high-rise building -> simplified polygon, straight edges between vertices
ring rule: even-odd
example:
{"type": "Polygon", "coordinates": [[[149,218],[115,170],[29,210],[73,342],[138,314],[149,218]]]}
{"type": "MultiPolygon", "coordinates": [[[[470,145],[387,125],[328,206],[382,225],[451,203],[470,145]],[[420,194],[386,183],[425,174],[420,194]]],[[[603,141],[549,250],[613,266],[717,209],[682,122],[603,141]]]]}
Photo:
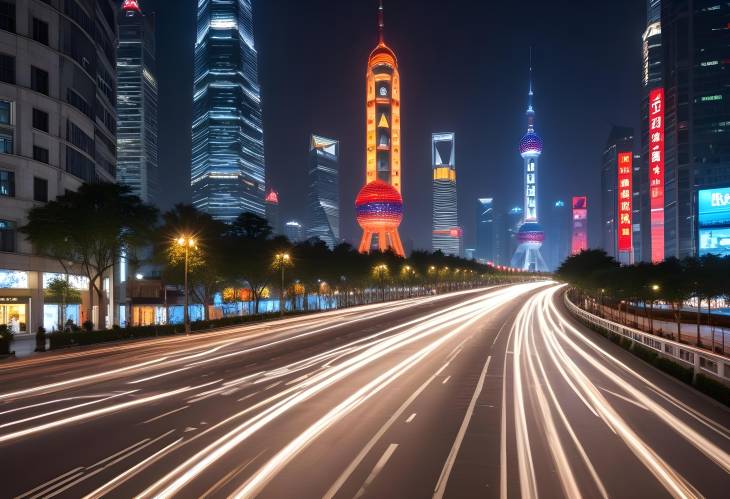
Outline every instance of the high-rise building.
{"type": "Polygon", "coordinates": [[[523,207],[516,206],[506,212],[500,212],[495,219],[495,247],[496,259],[495,264],[503,266],[510,266],[512,258],[518,246],[517,235],[522,224],[523,214],[523,207]]]}
{"type": "MultiPolygon", "coordinates": [[[[60,2],[3,2],[0,32],[3,42],[0,51],[0,324],[13,323],[14,332],[35,332],[40,325],[50,329],[58,325],[60,304],[47,302],[44,291],[50,281],[64,273],[64,269],[57,261],[34,254],[34,248],[17,230],[27,222],[27,213],[32,208],[78,188],[84,182],[116,182],[116,56],[118,3],[110,0],[75,0],[62,7],[60,2]]],[[[80,292],[83,304],[67,305],[66,316],[78,324],[95,319],[85,315],[89,301],[87,280],[78,267],[72,266],[69,281],[80,292]]],[[[97,323],[111,325],[111,307],[100,311],[97,323]]]]}
{"type": "Polygon", "coordinates": [[[476,240],[475,257],[477,260],[494,263],[496,259],[495,211],[493,198],[478,198],[476,205],[476,240]]]}
{"type": "Polygon", "coordinates": [[[265,179],[264,142],[262,122],[261,94],[258,81],[257,52],[254,46],[252,0],[204,0],[197,3],[197,34],[195,46],[193,104],[191,186],[194,206],[219,220],[231,222],[242,212],[249,212],[265,217],[265,179]]]}
{"type": "Polygon", "coordinates": [[[613,125],[602,156],[601,193],[601,217],[602,247],[607,254],[624,264],[633,264],[633,162],[634,128],[613,125]]]}
{"type": "Polygon", "coordinates": [[[278,192],[273,189],[270,189],[265,198],[266,218],[274,234],[277,235],[282,234],[282,229],[280,215],[280,209],[278,192]]]}
{"type": "Polygon", "coordinates": [[[305,230],[301,223],[295,220],[290,220],[285,223],[284,228],[284,235],[293,243],[297,243],[303,241],[304,239],[305,230]]]}
{"type": "Polygon", "coordinates": [[[396,55],[386,44],[384,38],[384,12],[381,0],[378,12],[378,23],[379,41],[369,58],[367,71],[366,132],[366,184],[360,192],[356,200],[357,221],[364,231],[359,248],[360,252],[369,252],[375,247],[382,251],[391,250],[402,256],[406,255],[398,231],[403,215],[403,204],[401,192],[401,112],[400,77],[396,55]]]}
{"type": "Polygon", "coordinates": [[[683,258],[697,254],[697,194],[700,189],[730,185],[730,62],[728,58],[730,7],[726,3],[695,0],[661,0],[661,12],[663,87],[652,90],[649,103],[650,149],[650,186],[653,190],[653,167],[663,167],[664,182],[663,256],[683,258]]]}
{"type": "Polygon", "coordinates": [[[588,249],[588,209],[586,196],[573,197],[572,206],[572,231],[571,254],[576,254],[588,249]]]}
{"type": "Polygon", "coordinates": [[[572,218],[569,206],[562,200],[557,200],[552,204],[549,216],[548,230],[551,235],[550,240],[546,242],[544,252],[548,266],[552,269],[557,269],[566,258],[570,255],[571,249],[571,222],[572,218]]]}
{"type": "Polygon", "coordinates": [[[447,255],[461,256],[463,244],[463,236],[458,217],[455,153],[455,133],[432,133],[432,170],[433,214],[432,247],[433,251],[440,251],[447,255]]]}
{"type": "Polygon", "coordinates": [[[308,236],[322,239],[332,250],[340,241],[339,186],[339,141],[315,135],[311,135],[309,161],[309,189],[308,198],[309,218],[307,230],[308,236]]]}
{"type": "Polygon", "coordinates": [[[640,244],[635,244],[636,249],[641,249],[641,254],[635,254],[635,260],[660,261],[664,259],[664,183],[663,116],[657,116],[658,111],[650,112],[651,106],[655,107],[660,100],[663,107],[663,57],[661,14],[661,0],[647,0],[647,23],[642,39],[642,54],[643,60],[642,83],[643,88],[641,110],[641,162],[635,164],[635,168],[640,165],[637,183],[639,194],[634,207],[638,212],[634,224],[643,229],[639,234],[640,244]]]}
{"type": "Polygon", "coordinates": [[[127,185],[145,202],[152,203],[157,202],[158,174],[158,85],[156,75],[155,14],[144,14],[138,2],[131,0],[124,2],[119,20],[119,44],[117,50],[117,108],[118,116],[117,139],[117,182],[127,185]]]}
{"type": "Polygon", "coordinates": [[[523,159],[524,191],[524,202],[523,223],[518,232],[517,237],[519,245],[512,259],[511,266],[527,271],[547,272],[548,268],[541,254],[540,249],[545,239],[545,234],[538,221],[538,164],[543,148],[543,140],[536,134],[534,126],[535,112],[533,108],[532,65],[530,63],[530,78],[528,100],[528,108],[526,114],[528,123],[527,132],[520,141],[520,154],[523,159]]]}

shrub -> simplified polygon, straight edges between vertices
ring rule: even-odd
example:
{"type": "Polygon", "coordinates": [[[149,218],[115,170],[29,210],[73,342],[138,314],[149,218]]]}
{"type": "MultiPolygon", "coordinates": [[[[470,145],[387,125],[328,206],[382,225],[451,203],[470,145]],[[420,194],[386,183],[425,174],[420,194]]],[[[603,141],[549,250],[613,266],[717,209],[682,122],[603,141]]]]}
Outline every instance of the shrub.
{"type": "Polygon", "coordinates": [[[695,381],[695,386],[698,390],[715,399],[727,406],[730,406],[730,388],[719,382],[709,377],[702,374],[697,374],[695,381]]]}
{"type": "Polygon", "coordinates": [[[10,346],[13,340],[13,335],[7,325],[3,324],[0,327],[0,355],[6,354],[10,354],[10,346]]]}

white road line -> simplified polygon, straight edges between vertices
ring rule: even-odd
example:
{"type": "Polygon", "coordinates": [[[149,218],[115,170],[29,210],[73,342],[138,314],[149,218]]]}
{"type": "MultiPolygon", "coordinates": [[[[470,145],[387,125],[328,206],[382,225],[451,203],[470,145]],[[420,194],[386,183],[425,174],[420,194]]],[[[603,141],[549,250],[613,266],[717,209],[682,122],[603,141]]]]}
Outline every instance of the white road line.
{"type": "Polygon", "coordinates": [[[397,448],[399,444],[390,444],[369,475],[361,488],[356,495],[355,498],[361,497],[365,494],[366,490],[372,483],[385,466],[390,458],[397,448]]]}
{"type": "Polygon", "coordinates": [[[451,378],[451,376],[447,376],[442,382],[442,384],[444,384],[448,383],[448,382],[451,378]]]}
{"type": "MultiPolygon", "coordinates": [[[[380,429],[366,445],[334,483],[323,497],[323,499],[332,499],[338,492],[374,446],[382,437],[392,425],[423,391],[448,367],[448,362],[438,370],[412,394],[384,425],[380,429]]],[[[414,413],[411,417],[416,417],[414,413]]]]}
{"type": "Polygon", "coordinates": [[[483,388],[486,376],[491,360],[491,356],[489,356],[486,361],[471,401],[469,405],[463,421],[445,464],[436,486],[433,497],[439,499],[443,497],[450,474],[474,411],[477,400],[480,395],[483,388]]]}
{"type": "Polygon", "coordinates": [[[165,413],[154,417],[150,419],[143,421],[142,424],[146,424],[161,419],[165,417],[189,408],[189,406],[185,406],[178,408],[165,413]]]}
{"type": "Polygon", "coordinates": [[[636,401],[617,393],[607,389],[603,387],[597,387],[599,388],[605,392],[634,405],[646,411],[650,411],[647,407],[636,401]]]}
{"type": "Polygon", "coordinates": [[[406,420],[405,423],[410,423],[415,419],[416,415],[416,413],[412,413],[406,420]]]}

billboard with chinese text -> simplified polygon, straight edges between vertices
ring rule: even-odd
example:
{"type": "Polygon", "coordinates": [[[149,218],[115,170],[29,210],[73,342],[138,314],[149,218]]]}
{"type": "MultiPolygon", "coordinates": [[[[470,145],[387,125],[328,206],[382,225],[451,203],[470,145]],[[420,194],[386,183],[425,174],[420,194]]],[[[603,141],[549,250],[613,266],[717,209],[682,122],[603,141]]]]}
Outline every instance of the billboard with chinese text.
{"type": "Polygon", "coordinates": [[[664,212],[665,196],[664,192],[665,160],[664,156],[665,152],[664,141],[665,125],[664,121],[665,115],[665,96],[663,88],[651,90],[649,100],[649,166],[651,253],[652,262],[660,262],[664,260],[664,212]]]}
{"type": "Polygon", "coordinates": [[[633,248],[632,231],[632,191],[633,157],[631,152],[620,152],[618,155],[618,166],[617,170],[618,174],[618,187],[617,191],[618,195],[617,203],[618,211],[617,215],[618,219],[617,228],[618,248],[619,252],[631,252],[633,248]]]}

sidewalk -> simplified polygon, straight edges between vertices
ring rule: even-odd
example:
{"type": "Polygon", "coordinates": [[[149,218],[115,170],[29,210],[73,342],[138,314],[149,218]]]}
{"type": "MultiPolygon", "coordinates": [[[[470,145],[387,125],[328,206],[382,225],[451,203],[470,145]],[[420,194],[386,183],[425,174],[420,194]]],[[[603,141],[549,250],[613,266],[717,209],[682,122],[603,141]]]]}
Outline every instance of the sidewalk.
{"type": "MultiPolygon", "coordinates": [[[[722,353],[726,355],[730,354],[730,331],[724,328],[714,326],[700,325],[700,336],[704,347],[710,349],[714,339],[715,352],[722,353]]],[[[650,333],[652,329],[650,320],[642,314],[638,316],[630,312],[626,314],[622,311],[619,316],[618,310],[602,305],[603,316],[607,319],[620,323],[628,320],[630,326],[650,333]]],[[[659,319],[654,319],[653,324],[653,332],[658,335],[670,338],[677,339],[677,323],[659,319]]],[[[697,341],[697,323],[682,323],[680,341],[695,346],[697,341]]],[[[705,315],[701,316],[706,320],[705,315]]]]}

